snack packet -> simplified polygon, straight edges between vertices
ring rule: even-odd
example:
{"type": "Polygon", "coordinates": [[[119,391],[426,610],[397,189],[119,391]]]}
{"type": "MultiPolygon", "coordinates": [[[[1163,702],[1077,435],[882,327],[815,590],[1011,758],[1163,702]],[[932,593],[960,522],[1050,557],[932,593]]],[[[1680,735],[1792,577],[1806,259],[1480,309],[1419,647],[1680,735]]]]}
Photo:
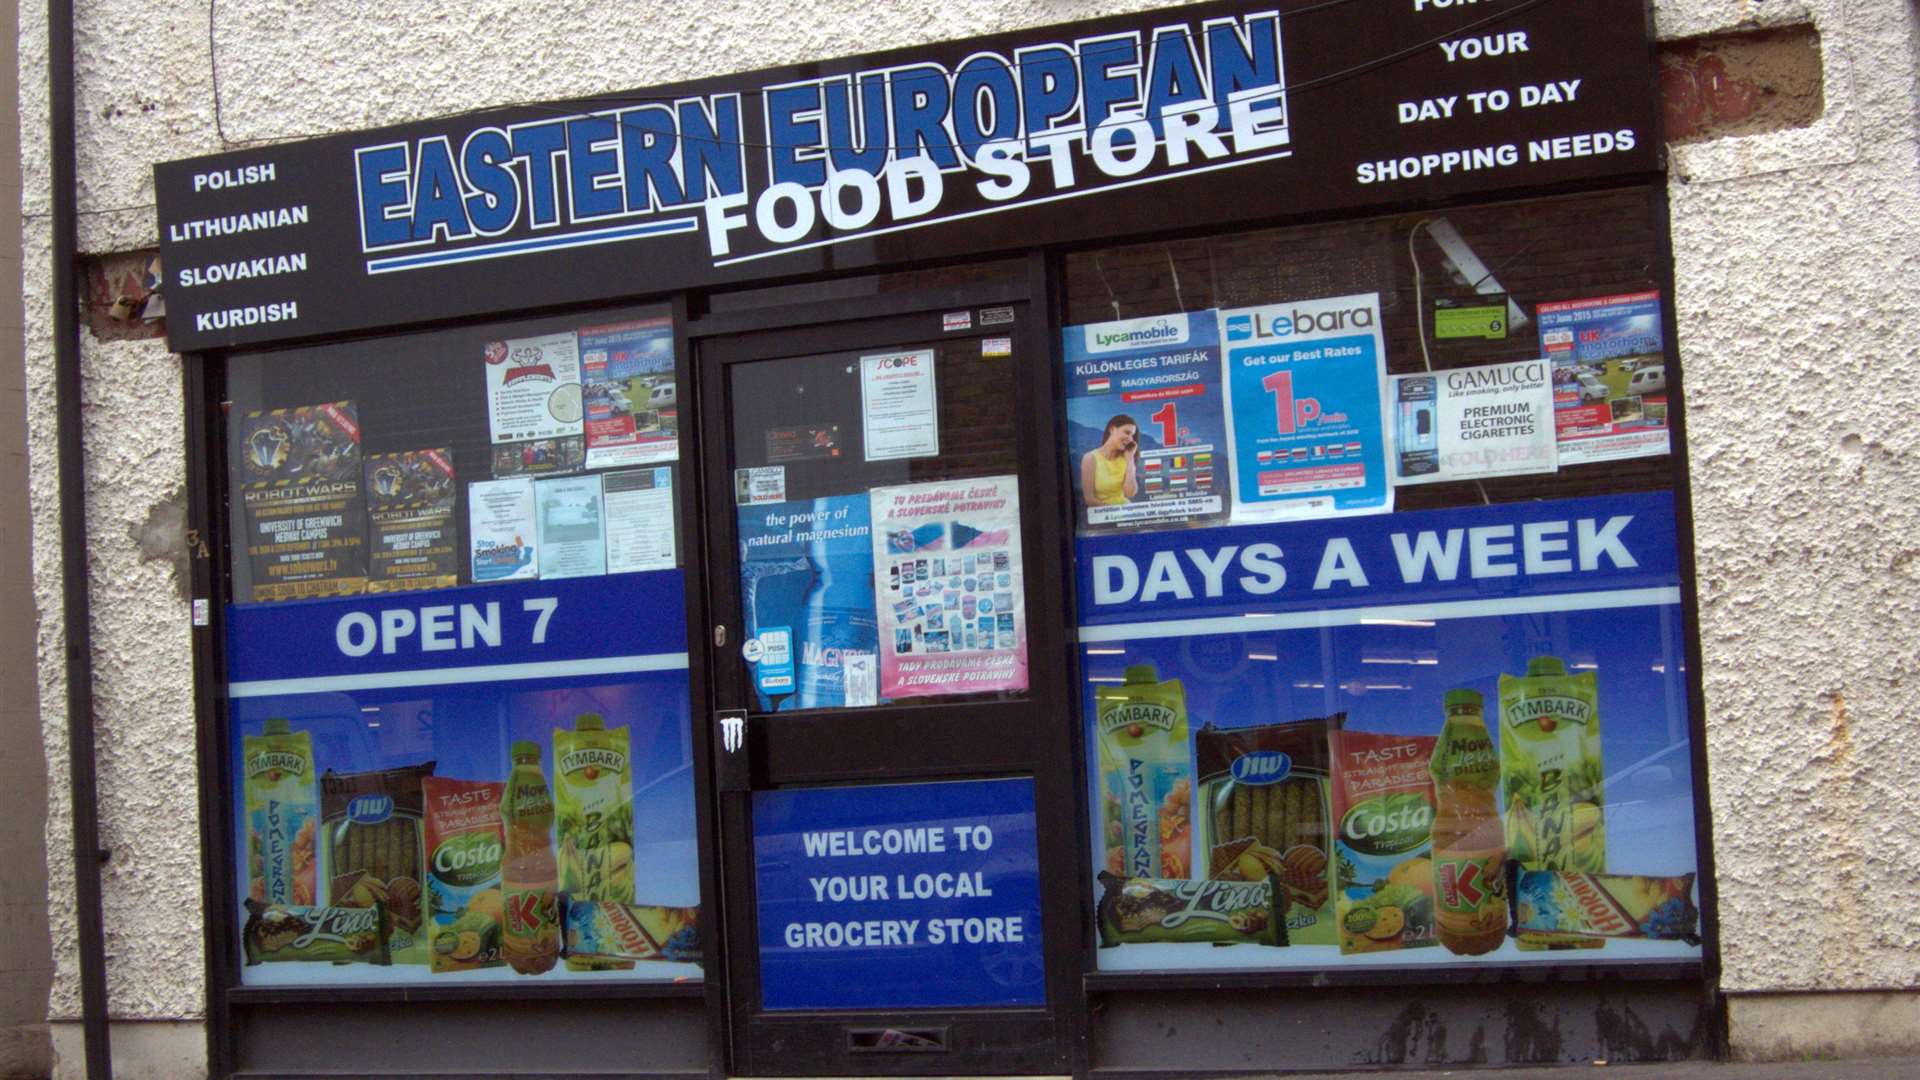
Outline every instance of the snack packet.
{"type": "MultiPolygon", "coordinates": [[[[1603,774],[1595,671],[1569,675],[1559,657],[1541,656],[1530,659],[1526,676],[1501,675],[1499,682],[1499,709],[1501,777],[1505,798],[1505,833],[1509,857],[1528,870],[1566,870],[1597,874],[1606,870],[1605,848],[1603,774]]],[[[1520,935],[1519,948],[1530,951],[1551,948],[1600,948],[1603,940],[1546,935],[1530,932],[1520,935]]]]}
{"type": "Polygon", "coordinates": [[[1123,685],[1099,685],[1095,691],[1095,709],[1103,799],[1102,821],[1106,871],[1129,877],[1179,879],[1191,877],[1191,777],[1187,747],[1188,726],[1184,689],[1180,680],[1159,681],[1153,664],[1127,666],[1123,685]]]}
{"type": "Polygon", "coordinates": [[[1338,825],[1335,843],[1335,915],[1341,952],[1346,955],[1435,945],[1434,888],[1430,851],[1435,798],[1429,768],[1436,737],[1336,731],[1328,733],[1333,767],[1332,810],[1338,825]]]}
{"type": "Polygon", "coordinates": [[[429,944],[431,969],[435,974],[497,966],[502,963],[504,917],[501,876],[504,841],[500,808],[505,784],[428,776],[421,779],[425,811],[426,879],[429,903],[425,934],[429,944]]]}
{"type": "Polygon", "coordinates": [[[267,719],[262,736],[243,736],[244,793],[248,831],[248,896],[272,904],[312,905],[316,900],[318,803],[314,787],[314,759],[309,732],[291,732],[286,718],[267,719]]]}
{"type": "Polygon", "coordinates": [[[1272,876],[1256,882],[1127,878],[1103,871],[1098,877],[1104,891],[1097,911],[1102,949],[1130,943],[1193,942],[1287,946],[1289,940],[1281,906],[1276,898],[1284,895],[1283,886],[1272,876]]]}
{"type": "Polygon", "coordinates": [[[389,964],[387,913],[384,904],[376,903],[369,907],[323,907],[266,903],[250,898],[244,902],[249,916],[243,926],[243,943],[247,966],[271,962],[312,962],[389,964]]]}
{"type": "MultiPolygon", "coordinates": [[[[606,728],[602,715],[585,713],[578,716],[573,730],[557,729],[553,732],[555,812],[557,817],[559,890],[577,901],[634,902],[632,784],[628,727],[606,728]]],[[[607,962],[570,957],[569,969],[632,968],[632,961],[607,962]]]]}
{"type": "Polygon", "coordinates": [[[1332,944],[1336,942],[1330,884],[1331,837],[1328,803],[1328,732],[1344,725],[1344,713],[1327,717],[1227,730],[1208,725],[1195,734],[1196,761],[1200,784],[1197,850],[1207,852],[1207,877],[1218,880],[1259,881],[1275,876],[1284,888],[1280,898],[1291,944],[1332,944]]]}
{"type": "Polygon", "coordinates": [[[421,779],[433,771],[433,761],[394,769],[355,773],[324,773],[320,779],[321,799],[329,878],[327,892],[330,905],[369,908],[380,902],[388,908],[388,946],[394,963],[426,964],[428,960],[423,924],[421,779]]]}
{"type": "Polygon", "coordinates": [[[699,963],[702,958],[698,924],[698,907],[678,907],[590,901],[565,903],[565,956],[596,961],[671,961],[699,963]]]}
{"type": "Polygon", "coordinates": [[[1598,938],[1641,938],[1699,943],[1699,912],[1690,898],[1695,874],[1665,877],[1519,869],[1519,864],[1510,862],[1514,926],[1517,930],[1598,938]]]}

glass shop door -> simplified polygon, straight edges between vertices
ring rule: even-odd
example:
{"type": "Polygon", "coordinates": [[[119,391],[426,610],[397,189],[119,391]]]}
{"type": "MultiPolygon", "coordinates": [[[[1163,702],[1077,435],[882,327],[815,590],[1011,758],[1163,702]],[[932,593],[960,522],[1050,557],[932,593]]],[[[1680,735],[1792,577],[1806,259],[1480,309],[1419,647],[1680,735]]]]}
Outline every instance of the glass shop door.
{"type": "Polygon", "coordinates": [[[1061,593],[1061,551],[1050,364],[1044,321],[1017,283],[766,313],[730,313],[695,322],[707,514],[708,641],[729,1006],[724,1022],[733,1075],[970,1075],[1067,1073],[1079,1002],[1081,859],[1061,593]]]}

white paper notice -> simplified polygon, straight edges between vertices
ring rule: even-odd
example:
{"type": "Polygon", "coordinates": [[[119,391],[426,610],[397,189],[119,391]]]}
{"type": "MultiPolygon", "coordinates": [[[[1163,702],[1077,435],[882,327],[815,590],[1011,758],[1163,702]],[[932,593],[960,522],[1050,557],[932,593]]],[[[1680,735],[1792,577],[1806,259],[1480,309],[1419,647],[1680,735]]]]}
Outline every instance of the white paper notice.
{"type": "Polygon", "coordinates": [[[535,539],[536,535],[534,481],[530,478],[510,478],[501,480],[473,482],[468,487],[471,580],[476,583],[534,579],[540,575],[535,539]]]}
{"type": "Polygon", "coordinates": [[[1392,377],[1394,449],[1392,479],[1395,486],[1556,471],[1558,461],[1550,361],[1534,360],[1392,377]]]}
{"type": "Polygon", "coordinates": [[[575,334],[566,332],[538,337],[491,342],[484,349],[491,440],[494,444],[581,435],[583,431],[583,404],[579,355],[575,334]]]}
{"type": "Polygon", "coordinates": [[[925,349],[861,357],[861,380],[865,460],[874,461],[937,455],[939,450],[934,350],[925,349]]]}
{"type": "Polygon", "coordinates": [[[603,481],[606,529],[606,572],[617,573],[672,569],[676,564],[673,496],[670,466],[604,474],[603,481]]]}
{"type": "Polygon", "coordinates": [[[535,484],[541,553],[541,578],[550,579],[603,575],[606,571],[604,524],[601,483],[598,474],[537,480],[535,484]]]}

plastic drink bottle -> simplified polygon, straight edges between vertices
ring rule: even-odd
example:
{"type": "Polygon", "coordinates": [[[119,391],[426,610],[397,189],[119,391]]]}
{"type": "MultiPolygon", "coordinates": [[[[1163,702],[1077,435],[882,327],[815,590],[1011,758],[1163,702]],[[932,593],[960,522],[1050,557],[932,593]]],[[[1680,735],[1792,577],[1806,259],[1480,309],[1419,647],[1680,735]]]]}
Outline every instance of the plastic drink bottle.
{"type": "Polygon", "coordinates": [[[502,873],[505,926],[503,957],[517,973],[537,976],[555,967],[559,952],[559,927],[556,906],[557,870],[551,835],[554,822],[554,801],[540,767],[541,747],[532,741],[516,741],[511,748],[513,763],[501,809],[506,835],[506,851],[502,873]]]}
{"type": "Polygon", "coordinates": [[[1436,811],[1432,828],[1432,856],[1438,941],[1456,955],[1481,955],[1497,949],[1506,936],[1508,913],[1503,867],[1506,856],[1504,832],[1495,799],[1501,771],[1485,721],[1482,695],[1469,689],[1448,690],[1444,698],[1445,722],[1429,764],[1436,792],[1436,811]]]}

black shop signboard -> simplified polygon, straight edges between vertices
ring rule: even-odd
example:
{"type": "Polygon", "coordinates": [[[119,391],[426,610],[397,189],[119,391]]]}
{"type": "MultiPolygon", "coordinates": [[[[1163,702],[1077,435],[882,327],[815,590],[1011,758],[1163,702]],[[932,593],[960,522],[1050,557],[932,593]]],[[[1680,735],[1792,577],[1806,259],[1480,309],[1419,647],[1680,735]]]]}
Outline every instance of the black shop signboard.
{"type": "Polygon", "coordinates": [[[306,338],[520,309],[1149,233],[1652,174],[1660,160],[1646,19],[1642,0],[1302,0],[1280,4],[1210,3],[548,104],[528,105],[158,165],[156,183],[171,347],[186,351],[306,338]]]}

